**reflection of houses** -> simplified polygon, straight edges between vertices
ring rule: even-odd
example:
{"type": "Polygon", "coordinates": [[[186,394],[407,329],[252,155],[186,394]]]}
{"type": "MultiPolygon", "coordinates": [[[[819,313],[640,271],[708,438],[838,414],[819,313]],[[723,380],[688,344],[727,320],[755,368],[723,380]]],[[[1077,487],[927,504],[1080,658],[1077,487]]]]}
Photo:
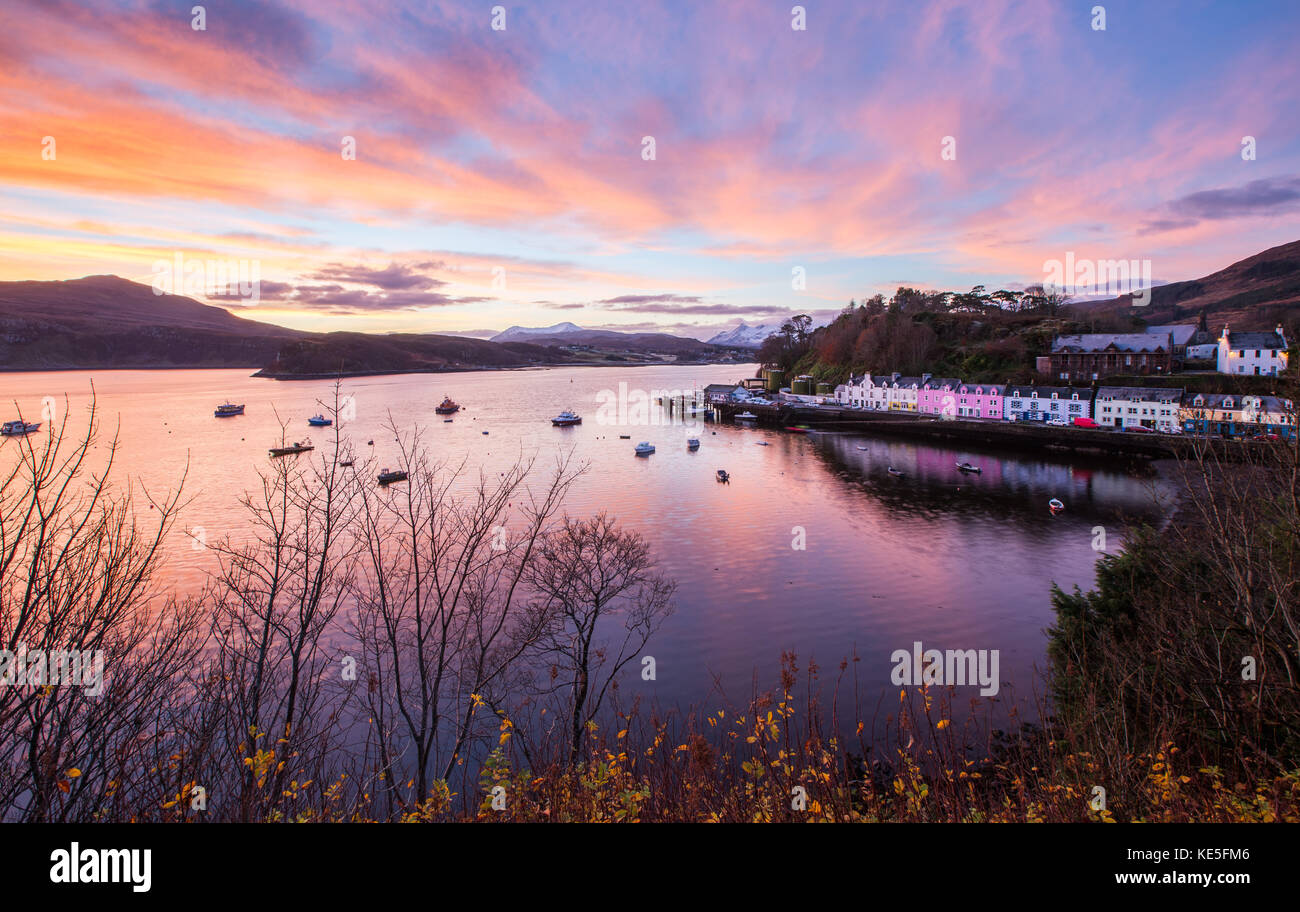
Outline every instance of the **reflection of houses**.
{"type": "Polygon", "coordinates": [[[1170,389],[1127,387],[1100,387],[1095,397],[1093,419],[1103,426],[1124,428],[1138,426],[1154,429],[1179,426],[1179,410],[1183,395],[1183,388],[1170,389]]]}
{"type": "Polygon", "coordinates": [[[1142,333],[1083,334],[1059,336],[1054,340],[1048,360],[1050,375],[1053,379],[1070,381],[1093,380],[1115,375],[1134,375],[1167,374],[1172,370],[1172,342],[1169,332],[1149,332],[1142,333]]]}
{"type": "Polygon", "coordinates": [[[1089,417],[1091,409],[1092,391],[1086,388],[1054,387],[1019,387],[1007,386],[1005,390],[1003,400],[1003,417],[1010,421],[1039,421],[1060,420],[1070,425],[1076,417],[1089,417]]]}
{"type": "Polygon", "coordinates": [[[1187,396],[1179,412],[1181,424],[1187,433],[1226,437],[1251,436],[1259,434],[1275,434],[1288,438],[1295,436],[1295,412],[1293,402],[1274,396],[1237,396],[1229,394],[1196,394],[1187,396]]]}
{"type": "Polygon", "coordinates": [[[1218,344],[1217,369],[1219,373],[1255,375],[1277,375],[1286,370],[1288,359],[1288,344],[1280,324],[1274,331],[1258,332],[1231,332],[1226,324],[1218,344]]]}

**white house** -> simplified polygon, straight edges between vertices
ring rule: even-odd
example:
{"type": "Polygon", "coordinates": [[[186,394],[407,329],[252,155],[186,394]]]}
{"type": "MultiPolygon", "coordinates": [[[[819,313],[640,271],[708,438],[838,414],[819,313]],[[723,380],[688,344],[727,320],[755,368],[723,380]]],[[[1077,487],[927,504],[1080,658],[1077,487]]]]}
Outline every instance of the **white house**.
{"type": "Polygon", "coordinates": [[[838,404],[853,408],[884,411],[892,409],[916,410],[917,400],[917,388],[921,382],[916,378],[902,378],[897,372],[885,377],[874,377],[869,373],[858,377],[850,377],[846,384],[842,384],[836,388],[835,399],[838,404]],[[910,390],[910,409],[905,405],[910,390]]]}
{"type": "Polygon", "coordinates": [[[1154,429],[1180,427],[1180,406],[1185,391],[1181,388],[1103,387],[1098,389],[1094,402],[1093,418],[1099,425],[1122,428],[1139,426],[1154,429]]]}
{"type": "Polygon", "coordinates": [[[1050,387],[1019,387],[1007,386],[1005,390],[1003,402],[1003,418],[1008,421],[1040,421],[1060,420],[1072,425],[1074,418],[1090,417],[1092,392],[1090,388],[1050,387]]]}
{"type": "Polygon", "coordinates": [[[1218,344],[1217,369],[1219,373],[1254,375],[1277,375],[1285,371],[1288,363],[1288,344],[1280,324],[1274,331],[1254,332],[1231,332],[1226,324],[1218,344]]]}

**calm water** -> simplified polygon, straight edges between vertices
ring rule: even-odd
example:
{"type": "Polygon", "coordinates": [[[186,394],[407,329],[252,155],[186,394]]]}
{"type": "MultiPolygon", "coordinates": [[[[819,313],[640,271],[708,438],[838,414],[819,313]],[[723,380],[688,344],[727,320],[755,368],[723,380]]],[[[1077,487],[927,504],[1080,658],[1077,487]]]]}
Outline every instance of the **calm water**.
{"type": "MultiPolygon", "coordinates": [[[[920,639],[928,649],[999,649],[1003,704],[1032,697],[1045,653],[1044,629],[1052,622],[1049,585],[1091,587],[1095,559],[1093,527],[1105,526],[1111,551],[1121,542],[1122,518],[1161,518],[1152,498],[1167,485],[1129,473],[1123,463],[962,449],[842,433],[802,435],[717,424],[700,425],[701,449],[689,453],[683,427],[605,427],[595,421],[600,390],[688,388],[739,379],[753,371],[735,366],[587,368],[350,379],[344,385],[357,413],[343,430],[363,458],[372,448],[377,463],[396,465],[394,441],[382,427],[390,418],[403,429],[420,422],[433,453],[496,473],[524,452],[546,467],[558,451],[570,449],[591,468],[571,490],[565,509],[578,516],[605,509],[649,538],[662,570],[679,581],[677,609],[647,650],[657,658],[658,681],[628,680],[627,687],[669,706],[718,705],[715,683],[736,701],[775,683],[783,650],[819,661],[829,682],[839,661],[856,651],[863,698],[869,704],[898,689],[889,682],[891,653],[920,639]],[[580,428],[556,429],[547,419],[569,407],[587,419],[580,428]],[[466,408],[448,425],[432,409],[447,394],[466,408]],[[634,457],[631,446],[644,438],[659,447],[647,460],[634,457]],[[953,464],[967,459],[984,467],[982,476],[962,476],[953,464]],[[1053,518],[1046,504],[1054,496],[1068,504],[1067,512],[1053,518]],[[730,485],[715,483],[718,467],[731,472],[730,485]],[[885,473],[890,464],[909,473],[901,480],[885,473]],[[798,526],[804,531],[805,550],[793,548],[798,526]]],[[[332,382],[277,382],[250,378],[244,370],[0,374],[6,420],[15,399],[29,420],[41,413],[43,397],[69,397],[74,416],[81,417],[93,382],[106,433],[120,423],[121,450],[115,476],[160,491],[175,486],[188,466],[186,527],[238,537],[245,521],[237,495],[253,487],[280,432],[276,414],[289,421],[290,440],[311,436],[323,447],[332,432],[305,426],[331,395],[332,382]],[[243,417],[215,420],[211,410],[225,399],[248,405],[243,417]]],[[[196,587],[210,568],[211,555],[178,535],[168,556],[167,579],[179,589],[196,587]]]]}

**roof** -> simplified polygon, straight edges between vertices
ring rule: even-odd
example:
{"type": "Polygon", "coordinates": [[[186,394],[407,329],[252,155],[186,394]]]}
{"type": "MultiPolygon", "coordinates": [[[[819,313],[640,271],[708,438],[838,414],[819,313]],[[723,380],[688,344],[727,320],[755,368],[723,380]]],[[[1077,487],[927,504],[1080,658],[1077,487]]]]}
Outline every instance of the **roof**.
{"type": "Polygon", "coordinates": [[[714,392],[732,392],[743,387],[739,384],[710,384],[703,388],[705,393],[714,392]]]}
{"type": "Polygon", "coordinates": [[[1186,345],[1191,341],[1198,331],[1197,324],[1171,324],[1160,326],[1149,326],[1144,329],[1145,334],[1169,334],[1172,338],[1174,345],[1186,345]]]}
{"type": "Polygon", "coordinates": [[[932,377],[923,384],[922,388],[929,390],[939,390],[946,386],[950,387],[954,390],[961,386],[961,380],[958,378],[946,378],[932,377]]]}
{"type": "Polygon", "coordinates": [[[1083,353],[1100,352],[1110,349],[1129,352],[1146,352],[1169,351],[1171,346],[1168,333],[1142,332],[1144,333],[1114,333],[1063,335],[1056,338],[1051,349],[1053,353],[1083,353]]]}
{"type": "Polygon", "coordinates": [[[1228,408],[1240,408],[1245,400],[1258,400],[1258,408],[1261,412],[1274,413],[1281,413],[1291,410],[1292,405],[1291,401],[1280,397],[1268,395],[1262,396],[1222,394],[1189,394],[1185,399],[1184,406],[1191,407],[1213,409],[1224,408],[1225,400],[1231,400],[1231,404],[1228,408]],[[1195,405],[1198,397],[1204,401],[1199,405],[1195,405]]]}
{"type": "Polygon", "coordinates": [[[1103,386],[1098,389],[1097,396],[1101,398],[1109,397],[1119,399],[1141,400],[1163,402],[1180,402],[1183,397],[1184,388],[1152,388],[1130,387],[1109,387],[1103,386]]]}
{"type": "Polygon", "coordinates": [[[1260,349],[1287,349],[1284,338],[1275,331],[1251,332],[1227,332],[1229,346],[1231,350],[1260,349]]]}
{"type": "Polygon", "coordinates": [[[913,376],[909,377],[900,377],[888,384],[895,388],[908,388],[915,386],[919,388],[922,384],[922,378],[913,376]]]}
{"type": "Polygon", "coordinates": [[[1025,386],[1019,387],[1007,386],[1004,391],[1006,397],[1013,398],[1032,398],[1036,392],[1038,399],[1051,399],[1054,393],[1058,399],[1071,400],[1076,393],[1080,401],[1092,399],[1092,389],[1085,387],[1080,388],[1045,386],[1025,386]]]}

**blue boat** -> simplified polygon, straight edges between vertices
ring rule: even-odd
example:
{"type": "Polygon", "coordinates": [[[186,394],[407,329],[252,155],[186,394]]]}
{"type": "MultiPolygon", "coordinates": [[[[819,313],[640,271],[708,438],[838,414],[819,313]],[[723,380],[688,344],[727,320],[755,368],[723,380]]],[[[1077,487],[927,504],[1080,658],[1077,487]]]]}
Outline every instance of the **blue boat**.
{"type": "Polygon", "coordinates": [[[319,414],[308,419],[308,424],[312,426],[323,427],[332,425],[332,420],[324,417],[325,416],[319,414]]]}
{"type": "Polygon", "coordinates": [[[243,415],[245,406],[242,404],[233,404],[228,402],[218,406],[214,412],[215,417],[222,418],[243,415]]]}

